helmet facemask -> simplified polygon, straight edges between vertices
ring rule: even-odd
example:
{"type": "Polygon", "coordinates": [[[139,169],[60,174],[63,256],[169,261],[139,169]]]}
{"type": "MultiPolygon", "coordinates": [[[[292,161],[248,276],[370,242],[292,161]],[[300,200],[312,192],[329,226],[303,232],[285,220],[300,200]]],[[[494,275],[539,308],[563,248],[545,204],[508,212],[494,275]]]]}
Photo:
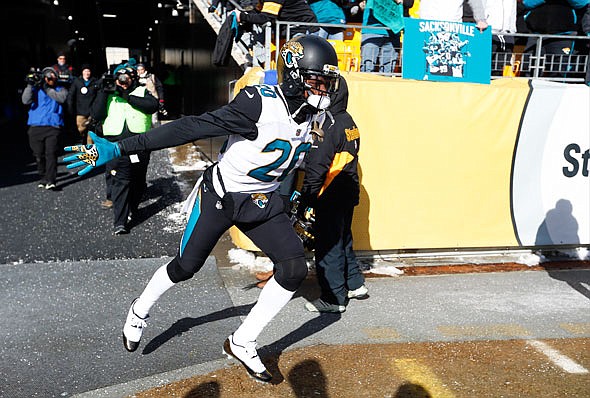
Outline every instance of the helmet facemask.
{"type": "Polygon", "coordinates": [[[318,110],[325,110],[331,105],[330,96],[337,92],[339,85],[339,73],[338,69],[332,65],[325,64],[323,72],[319,73],[314,71],[306,71],[302,73],[301,72],[303,84],[305,89],[304,94],[307,103],[318,110]]]}
{"type": "Polygon", "coordinates": [[[326,109],[330,104],[329,96],[337,91],[339,79],[338,60],[334,49],[330,43],[317,36],[298,36],[285,44],[281,49],[278,68],[278,80],[284,93],[288,97],[301,97],[311,106],[319,110],[326,109]]]}

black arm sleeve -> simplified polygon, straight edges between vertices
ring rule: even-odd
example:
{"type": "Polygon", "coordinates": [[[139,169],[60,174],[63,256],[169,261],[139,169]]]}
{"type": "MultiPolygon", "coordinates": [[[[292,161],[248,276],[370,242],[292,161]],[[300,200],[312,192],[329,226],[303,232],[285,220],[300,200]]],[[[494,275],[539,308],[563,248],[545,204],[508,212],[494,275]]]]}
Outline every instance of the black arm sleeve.
{"type": "Polygon", "coordinates": [[[91,109],[91,113],[94,119],[101,121],[105,121],[107,114],[107,110],[106,106],[108,97],[108,95],[103,89],[98,90],[95,98],[92,104],[91,109]]]}
{"type": "Polygon", "coordinates": [[[164,88],[162,82],[154,75],[153,74],[154,79],[154,83],[155,89],[158,95],[158,99],[161,101],[164,101],[164,88]]]}
{"type": "Polygon", "coordinates": [[[144,134],[139,134],[118,142],[123,154],[130,154],[145,150],[155,150],[177,146],[201,139],[232,134],[238,134],[248,139],[255,139],[258,133],[256,123],[260,116],[262,108],[262,100],[256,89],[249,88],[248,93],[257,93],[251,98],[245,94],[246,89],[242,90],[232,102],[214,111],[197,116],[187,116],[165,124],[149,131],[144,134]]]}
{"type": "Polygon", "coordinates": [[[240,15],[240,22],[245,22],[260,25],[262,25],[268,22],[272,23],[276,20],[276,16],[270,14],[252,11],[253,12],[242,12],[240,15]]]}
{"type": "Polygon", "coordinates": [[[318,195],[324,183],[329,170],[338,148],[338,132],[328,128],[325,132],[325,137],[323,142],[315,144],[305,158],[305,172],[302,190],[302,201],[308,205],[313,207],[317,201],[318,195]]]}
{"type": "Polygon", "coordinates": [[[129,99],[128,101],[131,106],[139,110],[144,113],[149,114],[154,113],[158,111],[159,103],[158,99],[156,98],[146,89],[145,92],[145,96],[141,97],[133,95],[129,95],[129,99]]]}

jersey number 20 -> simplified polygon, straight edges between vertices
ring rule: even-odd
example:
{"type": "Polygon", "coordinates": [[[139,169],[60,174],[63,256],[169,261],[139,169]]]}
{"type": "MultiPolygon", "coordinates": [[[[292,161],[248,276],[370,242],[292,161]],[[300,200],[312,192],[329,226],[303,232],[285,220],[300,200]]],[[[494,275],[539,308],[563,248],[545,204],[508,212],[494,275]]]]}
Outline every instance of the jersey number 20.
{"type": "Polygon", "coordinates": [[[270,173],[282,167],[289,158],[293,148],[290,142],[284,140],[276,139],[266,145],[262,152],[269,152],[280,151],[280,156],[275,161],[267,165],[256,168],[250,171],[247,175],[264,182],[270,182],[276,179],[278,182],[283,181],[296,165],[301,155],[309,151],[312,143],[301,143],[296,147],[289,163],[278,178],[274,176],[270,175],[270,173]]]}

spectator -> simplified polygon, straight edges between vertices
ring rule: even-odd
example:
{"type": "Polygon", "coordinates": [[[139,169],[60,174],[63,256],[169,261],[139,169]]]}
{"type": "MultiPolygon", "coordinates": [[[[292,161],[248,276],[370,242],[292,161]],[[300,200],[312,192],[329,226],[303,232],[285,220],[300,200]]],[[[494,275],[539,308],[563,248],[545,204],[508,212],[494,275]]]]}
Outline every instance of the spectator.
{"type": "Polygon", "coordinates": [[[22,95],[22,104],[31,106],[28,113],[28,128],[29,143],[35,157],[38,173],[40,177],[38,187],[48,190],[56,190],[58,149],[59,139],[64,126],[64,105],[67,99],[68,91],[66,87],[57,85],[58,76],[52,67],[47,67],[42,70],[40,79],[28,80],[22,95]]]}
{"type": "MultiPolygon", "coordinates": [[[[581,23],[583,32],[588,36],[590,36],[590,5],[588,5],[584,14],[582,18],[582,22],[581,23]]],[[[586,85],[590,85],[590,52],[588,55],[587,62],[585,80],[586,85]]],[[[587,51],[590,50],[590,41],[586,41],[587,51]]]]}
{"type": "Polygon", "coordinates": [[[493,66],[492,70],[500,71],[500,76],[505,66],[512,64],[512,55],[515,43],[514,36],[510,35],[517,32],[516,24],[517,14],[517,0],[483,0],[485,9],[486,22],[490,24],[492,28],[492,58],[493,66]]]}
{"type": "Polygon", "coordinates": [[[234,8],[233,4],[227,0],[213,0],[208,8],[208,13],[216,13],[221,17],[222,17],[224,13],[228,12],[233,10],[234,8]]]}
{"type": "MultiPolygon", "coordinates": [[[[261,25],[277,20],[290,22],[313,23],[318,23],[316,16],[309,5],[306,0],[286,0],[266,1],[262,0],[262,7],[260,12],[254,10],[247,12],[236,11],[237,22],[241,24],[246,23],[261,25]]],[[[317,26],[293,26],[290,31],[292,36],[299,34],[314,33],[318,31],[317,26]]]]}
{"type": "Polygon", "coordinates": [[[148,72],[144,63],[138,63],[136,66],[139,82],[140,85],[145,86],[152,95],[159,100],[159,110],[152,115],[152,126],[154,127],[159,125],[159,114],[166,118],[167,114],[168,114],[165,107],[164,93],[164,89],[163,85],[159,79],[152,73],[148,72]]]}
{"type": "MultiPolygon", "coordinates": [[[[574,40],[567,36],[576,36],[580,29],[579,18],[589,4],[589,0],[522,0],[526,12],[524,19],[530,33],[543,34],[562,35],[564,38],[548,38],[543,40],[540,52],[541,56],[545,56],[544,68],[550,70],[541,74],[550,77],[567,77],[570,67],[567,61],[570,55],[575,54],[574,40]]],[[[526,70],[532,68],[530,57],[537,51],[537,37],[530,37],[524,49],[523,64],[526,70]]]]}
{"type": "MultiPolygon", "coordinates": [[[[268,23],[273,23],[278,20],[279,21],[310,23],[318,23],[317,18],[306,0],[283,0],[269,1],[261,0],[260,4],[261,6],[260,10],[244,11],[235,11],[236,19],[243,31],[247,32],[249,37],[245,40],[249,42],[253,59],[252,62],[255,66],[264,65],[265,57],[265,49],[264,45],[265,33],[261,27],[268,23]]],[[[317,34],[319,28],[316,26],[302,26],[292,25],[290,28],[290,37],[300,34],[317,34]]],[[[280,33],[282,37],[286,36],[286,28],[283,28],[280,33]]]]}
{"type": "Polygon", "coordinates": [[[252,377],[263,382],[270,382],[272,377],[258,355],[256,348],[258,335],[290,300],[306,277],[307,269],[303,245],[293,229],[281,198],[275,192],[283,178],[299,165],[310,146],[312,123],[329,104],[329,96],[337,89],[338,61],[334,48],[324,39],[308,35],[294,38],[281,48],[278,66],[278,85],[259,85],[246,87],[228,104],[217,110],[200,115],[181,118],[154,129],[143,135],[126,138],[115,144],[99,138],[92,147],[65,148],[78,153],[65,159],[72,162],[68,168],[84,166],[79,175],[112,159],[146,150],[153,150],[176,146],[209,137],[229,135],[223,153],[215,164],[206,170],[194,188],[186,207],[192,209],[177,255],[167,264],[156,270],[140,296],[131,303],[123,330],[123,344],[129,352],[137,351],[151,309],[163,294],[179,283],[190,279],[200,270],[218,240],[232,224],[236,226],[273,260],[276,272],[261,292],[259,298],[237,330],[224,341],[223,351],[241,362],[252,377]],[[269,158],[260,148],[276,148],[281,153],[272,164],[268,163],[269,158]]]}
{"type": "Polygon", "coordinates": [[[68,87],[72,83],[74,74],[73,69],[67,62],[66,52],[59,52],[57,58],[57,63],[52,66],[58,77],[58,84],[63,85],[68,87]]]}
{"type": "Polygon", "coordinates": [[[346,0],[342,7],[344,11],[347,23],[362,24],[363,15],[363,11],[366,4],[366,0],[346,0]]]}
{"type": "Polygon", "coordinates": [[[90,65],[84,63],[81,68],[81,75],[75,78],[70,88],[67,101],[70,114],[75,116],[76,126],[81,138],[82,144],[93,144],[92,140],[88,135],[88,126],[91,121],[91,107],[96,95],[96,78],[92,76],[92,71],[90,65]]]}
{"type": "MultiPolygon", "coordinates": [[[[420,0],[419,14],[421,19],[457,22],[463,22],[463,5],[465,0],[420,0]]],[[[486,18],[485,10],[483,0],[466,0],[472,10],[476,26],[480,31],[484,31],[488,25],[486,18]]]]}
{"type": "MultiPolygon", "coordinates": [[[[396,48],[400,48],[400,33],[403,28],[403,15],[404,5],[402,0],[368,0],[364,6],[363,21],[363,26],[383,27],[387,27],[391,29],[362,29],[361,48],[361,61],[360,72],[376,72],[393,75],[398,55],[396,48]],[[375,9],[380,9],[381,13],[377,16],[375,9]]],[[[413,0],[406,0],[406,6],[411,7],[410,3],[413,4],[413,0]]]]}
{"type": "MultiPolygon", "coordinates": [[[[346,18],[339,0],[310,0],[309,3],[312,10],[316,16],[318,23],[329,24],[346,24],[346,18]]],[[[344,28],[336,27],[329,27],[320,27],[318,34],[321,37],[332,40],[343,40],[344,36],[344,28]]]]}
{"type": "Polygon", "coordinates": [[[305,304],[306,310],[314,312],[344,312],[350,298],[366,298],[368,291],[364,284],[364,278],[353,250],[353,239],[351,227],[354,208],[359,202],[358,152],[360,145],[360,134],[355,122],[347,111],[348,93],[346,82],[341,76],[339,90],[332,98],[330,109],[333,120],[327,117],[323,126],[324,132],[324,140],[313,145],[305,161],[305,174],[302,191],[300,210],[305,211],[307,207],[312,207],[315,211],[314,231],[315,235],[315,262],[317,277],[321,290],[321,297],[305,304]]]}
{"type": "MultiPolygon", "coordinates": [[[[144,133],[151,128],[151,115],[158,110],[158,100],[150,94],[148,90],[137,82],[137,71],[127,64],[121,64],[114,70],[115,84],[114,89],[103,84],[103,88],[97,92],[92,111],[96,118],[102,122],[102,131],[105,138],[111,142],[115,142],[144,133]]],[[[129,234],[129,222],[135,215],[146,187],[146,176],[150,159],[150,151],[139,151],[133,155],[118,157],[107,163],[105,173],[111,176],[106,179],[107,185],[107,197],[109,192],[112,199],[112,206],[114,214],[114,235],[129,234]]]]}

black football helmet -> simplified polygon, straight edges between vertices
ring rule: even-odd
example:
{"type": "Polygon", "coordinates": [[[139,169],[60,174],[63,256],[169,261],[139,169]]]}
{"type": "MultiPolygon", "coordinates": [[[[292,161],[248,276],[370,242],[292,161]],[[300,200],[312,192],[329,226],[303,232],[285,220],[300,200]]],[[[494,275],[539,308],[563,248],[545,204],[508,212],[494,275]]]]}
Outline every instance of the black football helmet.
{"type": "Polygon", "coordinates": [[[310,89],[310,85],[305,83],[321,78],[325,85],[325,95],[329,96],[337,91],[339,79],[338,58],[333,46],[326,40],[318,36],[312,35],[301,35],[293,38],[284,44],[281,49],[278,61],[277,73],[278,81],[284,94],[289,97],[303,96],[304,92],[310,89]]]}

